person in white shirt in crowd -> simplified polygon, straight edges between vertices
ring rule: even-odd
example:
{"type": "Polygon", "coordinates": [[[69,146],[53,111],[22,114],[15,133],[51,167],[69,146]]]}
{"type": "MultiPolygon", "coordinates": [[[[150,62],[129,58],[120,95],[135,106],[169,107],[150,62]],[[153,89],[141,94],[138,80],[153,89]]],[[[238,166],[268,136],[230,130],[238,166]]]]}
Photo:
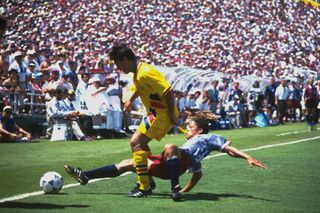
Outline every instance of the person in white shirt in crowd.
{"type": "MultiPolygon", "coordinates": [[[[123,108],[124,103],[128,100],[129,100],[130,96],[130,94],[133,92],[130,90],[129,81],[127,80],[121,80],[123,79],[119,80],[119,84],[121,88],[121,103],[123,108]]],[[[132,124],[131,113],[131,109],[127,111],[123,111],[123,129],[126,133],[131,134],[133,134],[133,131],[129,128],[132,124]]]]}
{"type": "Polygon", "coordinates": [[[278,120],[280,124],[284,124],[284,117],[286,116],[287,110],[287,102],[286,104],[289,94],[289,90],[287,86],[286,85],[286,80],[284,79],[283,78],[280,82],[279,86],[276,88],[275,95],[275,103],[278,109],[278,120]]]}
{"type": "Polygon", "coordinates": [[[33,63],[34,69],[35,71],[39,71],[40,70],[40,66],[38,62],[37,61],[36,51],[32,49],[29,49],[26,54],[26,56],[24,60],[27,66],[30,66],[30,63],[33,63]]]}
{"type": "MultiPolygon", "coordinates": [[[[50,71],[50,75],[49,79],[50,79],[48,83],[43,85],[42,89],[45,94],[46,109],[48,109],[48,108],[51,103],[50,103],[52,100],[55,94],[55,92],[60,82],[59,77],[59,70],[55,69],[56,68],[51,68],[50,71]]],[[[46,113],[47,126],[46,135],[45,137],[47,138],[51,138],[51,136],[53,129],[53,122],[52,118],[49,113],[46,113]]]]}
{"type": "Polygon", "coordinates": [[[85,103],[86,92],[89,86],[88,82],[89,82],[90,77],[90,73],[82,73],[81,76],[81,80],[79,80],[78,84],[75,91],[76,99],[77,100],[79,100],[81,110],[87,110],[86,101],[85,103]]]}
{"type": "Polygon", "coordinates": [[[27,71],[27,73],[31,74],[35,74],[39,72],[40,71],[36,69],[36,63],[34,61],[30,61],[28,64],[27,71]]]}
{"type": "Polygon", "coordinates": [[[231,101],[227,102],[224,108],[227,115],[230,120],[231,124],[233,128],[239,128],[243,122],[243,120],[241,116],[242,115],[241,113],[243,109],[243,107],[238,96],[239,95],[235,95],[231,101]]]}
{"type": "Polygon", "coordinates": [[[122,92],[119,86],[116,82],[116,78],[112,76],[107,76],[106,78],[107,90],[104,92],[108,95],[109,101],[111,105],[111,110],[108,111],[107,116],[107,127],[110,129],[114,129],[116,132],[123,133],[122,126],[123,115],[121,106],[121,102],[120,95],[122,92]]]}
{"type": "Polygon", "coordinates": [[[116,78],[111,75],[107,75],[105,79],[105,85],[107,86],[99,88],[94,95],[98,95],[100,94],[105,96],[106,97],[105,101],[101,107],[106,115],[107,129],[115,130],[118,133],[125,133],[122,129],[122,121],[123,115],[121,106],[121,102],[120,95],[122,92],[120,89],[118,84],[116,84],[116,78]]]}
{"type": "Polygon", "coordinates": [[[101,98],[101,94],[96,94],[98,90],[101,86],[101,84],[100,79],[96,76],[94,76],[90,78],[88,82],[88,87],[84,95],[84,99],[86,106],[87,110],[93,114],[91,115],[100,115],[100,110],[103,98],[102,96],[101,98]]]}
{"type": "MultiPolygon", "coordinates": [[[[86,137],[79,126],[78,119],[78,117],[81,113],[75,109],[73,105],[67,100],[67,96],[68,92],[65,88],[61,87],[58,86],[55,92],[55,97],[51,100],[49,105],[47,109],[47,112],[53,120],[55,124],[67,124],[67,128],[69,129],[70,128],[74,135],[78,140],[93,140],[90,138],[86,137]]],[[[72,137],[68,138],[66,139],[72,139],[72,137]]],[[[53,134],[52,137],[56,137],[53,134]]]]}
{"type": "Polygon", "coordinates": [[[76,101],[76,99],[75,92],[72,90],[68,90],[68,94],[66,99],[65,100],[66,104],[71,108],[75,110],[79,111],[78,119],[80,128],[87,137],[92,139],[96,139],[96,133],[94,129],[93,128],[93,121],[91,113],[86,110],[82,110],[78,101],[76,101]]]}
{"type": "Polygon", "coordinates": [[[22,91],[22,92],[25,91],[26,87],[26,80],[27,68],[24,62],[23,61],[23,54],[21,51],[17,51],[12,55],[13,61],[10,65],[9,68],[9,70],[13,69],[17,70],[18,74],[18,84],[22,91]]]}
{"type": "Polygon", "coordinates": [[[69,78],[69,73],[63,73],[60,80],[59,86],[61,86],[65,88],[66,88],[67,91],[72,90],[74,90],[72,83],[70,83],[69,78]]]}

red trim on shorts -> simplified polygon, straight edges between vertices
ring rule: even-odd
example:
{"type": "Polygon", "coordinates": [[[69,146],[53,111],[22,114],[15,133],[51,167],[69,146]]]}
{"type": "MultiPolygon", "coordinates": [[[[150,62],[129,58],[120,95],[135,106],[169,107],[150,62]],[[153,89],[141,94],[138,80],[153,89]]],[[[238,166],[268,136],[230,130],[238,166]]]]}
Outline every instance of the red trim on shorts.
{"type": "MultiPolygon", "coordinates": [[[[147,157],[153,162],[150,166],[149,170],[149,174],[152,176],[157,177],[161,179],[170,179],[170,177],[168,173],[167,167],[164,161],[164,157],[163,153],[160,155],[153,156],[147,157]]],[[[186,152],[184,150],[180,150],[181,152],[181,157],[179,160],[179,176],[180,176],[185,173],[187,169],[191,162],[191,160],[188,156],[186,152]]]]}

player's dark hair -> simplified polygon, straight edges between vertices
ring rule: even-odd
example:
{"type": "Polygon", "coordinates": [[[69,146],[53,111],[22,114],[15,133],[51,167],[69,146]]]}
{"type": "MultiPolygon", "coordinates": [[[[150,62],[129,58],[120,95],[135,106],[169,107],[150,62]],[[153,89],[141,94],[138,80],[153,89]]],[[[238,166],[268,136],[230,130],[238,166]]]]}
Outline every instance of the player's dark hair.
{"type": "Polygon", "coordinates": [[[121,60],[126,57],[128,59],[131,61],[135,61],[136,59],[136,57],[132,50],[124,44],[118,44],[113,46],[111,52],[109,54],[110,59],[113,60],[121,60]]]}

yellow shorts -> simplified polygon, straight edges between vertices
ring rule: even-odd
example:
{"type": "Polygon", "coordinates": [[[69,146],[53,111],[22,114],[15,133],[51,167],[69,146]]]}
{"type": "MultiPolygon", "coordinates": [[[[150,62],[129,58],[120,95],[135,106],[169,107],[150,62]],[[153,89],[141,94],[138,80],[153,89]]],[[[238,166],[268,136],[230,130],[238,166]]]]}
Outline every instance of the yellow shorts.
{"type": "MultiPolygon", "coordinates": [[[[160,114],[155,117],[151,113],[146,117],[144,117],[140,125],[139,126],[138,131],[150,138],[155,139],[159,141],[166,135],[173,126],[173,125],[168,115],[162,115],[160,114]]],[[[175,110],[175,114],[177,114],[179,110],[175,110]]]]}

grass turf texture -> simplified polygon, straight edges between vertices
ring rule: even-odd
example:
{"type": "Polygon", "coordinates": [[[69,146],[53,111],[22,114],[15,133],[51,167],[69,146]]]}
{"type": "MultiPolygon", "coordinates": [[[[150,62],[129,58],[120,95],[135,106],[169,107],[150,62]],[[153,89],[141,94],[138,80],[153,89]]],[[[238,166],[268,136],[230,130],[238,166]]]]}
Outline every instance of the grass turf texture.
{"type": "MultiPolygon", "coordinates": [[[[137,199],[125,197],[127,193],[134,185],[137,176],[132,174],[114,179],[101,181],[82,186],[64,189],[57,195],[41,195],[10,202],[0,203],[0,212],[42,212],[47,211],[56,212],[144,212],[152,210],[159,212],[187,212],[193,209],[204,212],[298,212],[319,212],[320,176],[319,154],[320,150],[320,139],[308,142],[247,152],[268,165],[269,171],[256,168],[248,168],[247,163],[242,159],[235,159],[228,156],[221,156],[203,161],[203,168],[204,176],[192,192],[184,195],[184,202],[174,203],[169,197],[169,182],[156,179],[157,187],[153,195],[147,198],[137,199]]],[[[120,140],[104,140],[89,142],[55,142],[43,141],[26,144],[0,144],[0,179],[1,185],[0,198],[36,191],[39,191],[39,180],[43,173],[50,171],[58,171],[64,178],[64,185],[76,182],[63,171],[63,165],[68,164],[88,169],[115,163],[123,159],[132,157],[127,138],[120,140]]],[[[262,128],[241,129],[229,131],[218,131],[214,133],[223,135],[232,141],[234,146],[241,149],[286,142],[319,136],[319,131],[308,132],[304,123],[287,124],[287,125],[262,128]],[[285,132],[294,132],[294,134],[278,136],[285,132]]],[[[160,153],[164,144],[171,143],[179,145],[184,142],[183,135],[169,135],[159,143],[155,141],[150,143],[154,154],[160,153]]],[[[183,186],[190,179],[190,174],[185,174],[180,180],[183,186]]]]}

